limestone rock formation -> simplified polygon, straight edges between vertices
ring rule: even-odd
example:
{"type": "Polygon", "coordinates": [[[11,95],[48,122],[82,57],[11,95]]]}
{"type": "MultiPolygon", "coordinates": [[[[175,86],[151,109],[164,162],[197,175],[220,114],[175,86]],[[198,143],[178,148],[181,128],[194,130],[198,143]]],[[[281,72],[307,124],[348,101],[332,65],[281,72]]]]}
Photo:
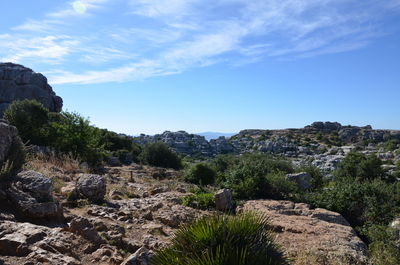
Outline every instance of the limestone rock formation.
{"type": "Polygon", "coordinates": [[[27,99],[34,99],[40,102],[52,112],[60,112],[62,108],[62,99],[54,93],[51,86],[47,83],[47,79],[42,74],[33,72],[32,70],[21,65],[10,63],[0,63],[0,118],[2,117],[4,112],[13,101],[27,99]]]}
{"type": "Polygon", "coordinates": [[[231,210],[233,206],[233,202],[231,192],[227,189],[221,189],[215,193],[214,198],[217,211],[218,210],[224,211],[231,210]]]}
{"type": "Polygon", "coordinates": [[[10,150],[12,146],[12,145],[19,141],[20,142],[17,129],[13,126],[11,126],[6,123],[2,120],[0,120],[0,163],[5,161],[9,155],[10,150]]]}
{"type": "Polygon", "coordinates": [[[78,197],[84,198],[94,202],[102,201],[103,200],[106,193],[106,182],[104,176],[97,175],[91,174],[80,174],[76,185],[76,189],[75,191],[78,197]]]}
{"type": "Polygon", "coordinates": [[[296,261],[299,264],[367,264],[367,247],[357,236],[354,230],[349,224],[340,214],[323,209],[312,209],[306,204],[287,201],[263,200],[247,201],[239,210],[248,210],[257,211],[267,216],[277,234],[276,241],[283,246],[286,253],[291,257],[296,257],[296,261]]]}
{"type": "Polygon", "coordinates": [[[301,172],[299,173],[287,174],[286,178],[291,181],[296,183],[300,189],[305,190],[310,189],[312,186],[311,181],[312,183],[312,178],[310,174],[306,172],[301,172]]]}

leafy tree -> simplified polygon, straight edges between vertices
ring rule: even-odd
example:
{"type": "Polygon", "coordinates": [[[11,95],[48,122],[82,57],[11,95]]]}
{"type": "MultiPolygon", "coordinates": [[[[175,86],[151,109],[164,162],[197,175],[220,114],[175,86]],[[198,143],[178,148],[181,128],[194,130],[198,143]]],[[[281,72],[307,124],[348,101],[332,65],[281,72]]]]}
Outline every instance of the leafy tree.
{"type": "Polygon", "coordinates": [[[174,152],[169,149],[164,143],[160,142],[155,142],[157,143],[152,143],[145,146],[143,150],[139,156],[139,159],[142,163],[154,166],[167,168],[180,169],[182,168],[181,158],[174,152]]]}
{"type": "Polygon", "coordinates": [[[67,153],[71,153],[82,160],[87,162],[93,166],[97,165],[101,162],[103,155],[103,149],[100,143],[100,130],[92,125],[91,127],[89,120],[84,118],[77,113],[63,112],[63,113],[52,116],[50,124],[52,139],[53,139],[52,146],[56,148],[59,151],[67,153]]]}
{"type": "Polygon", "coordinates": [[[10,124],[14,126],[18,129],[20,136],[24,142],[29,142],[36,145],[43,146],[47,146],[48,144],[47,139],[48,141],[48,115],[49,111],[40,103],[34,100],[26,100],[19,101],[14,101],[8,108],[4,113],[4,119],[10,124]]]}

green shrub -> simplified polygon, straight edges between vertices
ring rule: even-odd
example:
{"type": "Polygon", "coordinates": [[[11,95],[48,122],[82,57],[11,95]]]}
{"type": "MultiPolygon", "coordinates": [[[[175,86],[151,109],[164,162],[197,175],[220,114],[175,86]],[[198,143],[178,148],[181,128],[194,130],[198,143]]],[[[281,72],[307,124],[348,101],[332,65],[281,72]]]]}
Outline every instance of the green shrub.
{"type": "Polygon", "coordinates": [[[362,226],[367,223],[382,224],[386,224],[390,222],[400,210],[400,183],[389,184],[381,180],[374,180],[362,182],[358,181],[346,182],[340,182],[335,185],[320,192],[312,193],[310,202],[315,206],[341,213],[350,223],[353,227],[362,226]]]}
{"type": "Polygon", "coordinates": [[[200,192],[186,196],[182,198],[182,205],[187,206],[198,209],[207,210],[209,210],[215,208],[214,195],[213,193],[207,192],[200,192]]]}
{"type": "Polygon", "coordinates": [[[202,163],[197,163],[197,164],[190,166],[183,176],[184,180],[191,183],[201,185],[205,185],[214,184],[216,175],[216,172],[206,164],[202,163]]]}
{"type": "Polygon", "coordinates": [[[25,142],[41,146],[48,146],[48,116],[49,111],[40,103],[34,100],[24,100],[20,101],[14,101],[7,109],[4,113],[4,118],[9,124],[14,126],[18,129],[21,139],[25,142]]]}
{"type": "Polygon", "coordinates": [[[145,146],[142,152],[139,156],[139,159],[142,163],[154,166],[167,168],[180,169],[182,165],[180,157],[174,152],[169,149],[164,143],[160,142],[155,142],[157,143],[152,143],[145,146]]]}
{"type": "Polygon", "coordinates": [[[191,224],[184,226],[176,232],[171,245],[163,250],[157,251],[155,255],[151,260],[150,264],[155,265],[231,265],[284,265],[288,263],[281,250],[274,242],[270,226],[266,218],[252,213],[246,213],[235,216],[217,215],[200,219],[191,224]]]}
{"type": "MultiPolygon", "coordinates": [[[[274,159],[266,155],[258,154],[248,154],[234,158],[229,158],[226,162],[226,169],[217,176],[222,186],[232,190],[234,197],[241,199],[249,199],[270,198],[275,196],[270,194],[271,190],[273,190],[274,180],[279,181],[287,187],[286,184],[291,185],[290,183],[286,183],[280,175],[278,179],[270,178],[269,182],[266,175],[281,172],[281,174],[290,173],[294,171],[290,163],[284,160],[274,159]]],[[[218,162],[221,166],[222,162],[218,162]]]]}
{"type": "Polygon", "coordinates": [[[100,144],[100,130],[92,125],[91,127],[89,120],[84,118],[77,113],[63,112],[60,114],[52,114],[50,121],[50,126],[52,138],[51,146],[55,147],[59,151],[66,153],[72,153],[73,155],[81,160],[88,162],[92,166],[97,166],[103,159],[104,154],[103,152],[103,148],[100,144]]]}
{"type": "Polygon", "coordinates": [[[382,161],[372,154],[367,156],[361,153],[357,152],[350,152],[342,161],[338,166],[338,168],[335,173],[336,180],[341,181],[341,180],[348,181],[352,181],[346,179],[355,179],[360,181],[378,179],[385,179],[385,171],[381,168],[382,164],[382,161]]]}

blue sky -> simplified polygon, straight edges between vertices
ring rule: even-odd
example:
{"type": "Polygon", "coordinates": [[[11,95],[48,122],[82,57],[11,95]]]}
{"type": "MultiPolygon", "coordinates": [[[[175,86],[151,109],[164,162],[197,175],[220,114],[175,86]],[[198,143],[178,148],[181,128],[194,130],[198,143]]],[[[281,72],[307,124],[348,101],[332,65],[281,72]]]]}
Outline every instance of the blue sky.
{"type": "Polygon", "coordinates": [[[44,74],[58,95],[64,99],[64,109],[78,112],[87,117],[97,126],[130,134],[147,133],[151,134],[168,130],[236,132],[248,128],[277,128],[302,127],[314,121],[337,121],[343,124],[365,125],[370,124],[376,128],[400,129],[400,0],[373,1],[369,0],[148,0],[92,0],[70,1],[38,0],[1,0],[2,10],[6,10],[0,18],[0,61],[8,61],[22,64],[44,74]]]}

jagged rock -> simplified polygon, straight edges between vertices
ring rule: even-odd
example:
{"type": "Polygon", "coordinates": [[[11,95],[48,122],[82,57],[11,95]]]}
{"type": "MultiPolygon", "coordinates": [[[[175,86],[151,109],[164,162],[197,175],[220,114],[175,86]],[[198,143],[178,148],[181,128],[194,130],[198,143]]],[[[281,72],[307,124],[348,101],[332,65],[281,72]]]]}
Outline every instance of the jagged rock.
{"type": "Polygon", "coordinates": [[[23,191],[29,193],[33,197],[39,202],[44,202],[52,200],[53,183],[51,179],[38,172],[32,171],[28,171],[20,172],[17,176],[16,180],[21,185],[19,185],[23,191]]]}
{"type": "Polygon", "coordinates": [[[303,172],[299,173],[287,174],[286,177],[288,180],[296,183],[300,189],[305,190],[310,189],[312,186],[312,177],[309,173],[305,172],[303,172]]]}
{"type": "Polygon", "coordinates": [[[149,265],[150,263],[150,261],[151,257],[155,254],[151,251],[144,247],[138,249],[135,253],[128,257],[121,265],[149,265]]]}
{"type": "Polygon", "coordinates": [[[69,224],[68,232],[69,231],[76,234],[81,236],[95,245],[98,246],[103,243],[104,243],[104,241],[100,236],[93,225],[87,218],[81,217],[74,217],[69,224]]]}
{"type": "MultiPolygon", "coordinates": [[[[353,229],[345,219],[340,214],[323,209],[316,209],[312,210],[307,204],[301,203],[295,203],[288,201],[262,200],[256,201],[248,201],[237,211],[256,211],[261,213],[268,217],[275,232],[277,231],[276,240],[290,257],[306,257],[313,258],[317,257],[323,259],[327,265],[332,264],[367,264],[367,247],[358,237],[353,229]]],[[[307,265],[307,260],[302,263],[307,265]]]]}
{"type": "Polygon", "coordinates": [[[217,191],[214,196],[214,199],[216,207],[217,210],[224,211],[231,210],[233,206],[233,202],[231,192],[227,189],[222,189],[218,191],[217,191]]]}
{"type": "Polygon", "coordinates": [[[76,189],[75,191],[80,198],[84,198],[94,202],[102,201],[103,200],[106,193],[106,181],[104,177],[104,176],[97,175],[91,174],[80,174],[78,180],[76,184],[76,189]]]}
{"type": "Polygon", "coordinates": [[[60,112],[62,108],[62,99],[55,94],[50,85],[48,85],[47,80],[42,74],[33,72],[32,70],[21,65],[10,63],[0,63],[0,117],[2,117],[4,112],[13,101],[17,100],[34,99],[40,102],[52,112],[60,112]]]}
{"type": "Polygon", "coordinates": [[[51,195],[53,188],[53,184],[51,180],[39,173],[32,171],[27,171],[21,173],[11,181],[10,186],[5,192],[9,201],[11,202],[18,214],[25,218],[40,219],[46,219],[63,220],[63,210],[61,204],[54,201],[51,195]]]}
{"type": "Polygon", "coordinates": [[[12,256],[24,257],[24,259],[28,262],[24,264],[40,264],[44,263],[49,264],[61,264],[76,265],[81,264],[76,258],[75,250],[70,239],[70,234],[63,232],[61,228],[51,228],[35,225],[28,223],[19,223],[7,221],[0,222],[0,223],[0,255],[6,258],[12,256]]]}
{"type": "Polygon", "coordinates": [[[14,144],[21,141],[18,135],[18,131],[17,130],[14,126],[8,125],[5,121],[1,120],[0,121],[0,163],[4,162],[8,157],[9,155],[10,150],[13,144],[14,144]]]}

